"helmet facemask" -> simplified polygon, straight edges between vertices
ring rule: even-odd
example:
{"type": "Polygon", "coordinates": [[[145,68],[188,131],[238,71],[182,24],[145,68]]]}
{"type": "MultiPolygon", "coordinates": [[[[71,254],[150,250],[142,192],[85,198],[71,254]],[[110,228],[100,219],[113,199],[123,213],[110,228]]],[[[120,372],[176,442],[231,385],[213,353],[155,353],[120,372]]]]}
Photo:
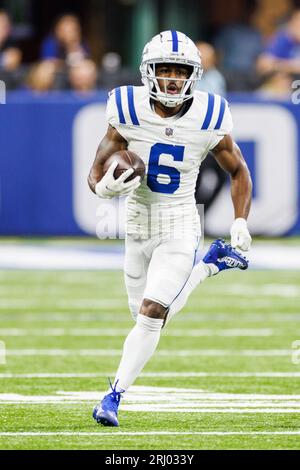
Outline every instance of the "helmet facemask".
{"type": "Polygon", "coordinates": [[[160,102],[167,107],[175,107],[192,98],[196,81],[200,80],[203,72],[201,64],[189,63],[174,60],[174,59],[169,60],[164,59],[163,61],[161,60],[153,60],[146,63],[142,63],[140,68],[142,76],[142,82],[148,87],[150,96],[153,99],[160,102]],[[161,77],[156,74],[157,66],[168,63],[180,66],[190,68],[191,72],[188,78],[179,78],[161,77]],[[166,91],[170,81],[179,82],[184,82],[179,94],[171,94],[166,91]],[[163,81],[163,89],[161,90],[157,80],[163,81]]]}

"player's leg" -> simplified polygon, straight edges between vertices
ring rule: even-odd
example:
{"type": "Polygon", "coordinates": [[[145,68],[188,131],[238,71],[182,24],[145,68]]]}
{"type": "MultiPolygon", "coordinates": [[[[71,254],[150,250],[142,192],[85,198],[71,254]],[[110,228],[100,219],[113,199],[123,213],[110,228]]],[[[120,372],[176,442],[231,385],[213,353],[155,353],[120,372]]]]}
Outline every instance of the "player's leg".
{"type": "Polygon", "coordinates": [[[201,260],[194,266],[190,275],[186,283],[180,293],[174,298],[169,307],[166,322],[167,324],[173,316],[181,310],[185,305],[190,295],[194,289],[202,283],[209,277],[215,274],[214,269],[206,264],[201,260]]]}
{"type": "Polygon", "coordinates": [[[147,278],[147,283],[144,294],[145,298],[150,299],[163,305],[167,308],[173,303],[174,299],[178,297],[186,285],[190,277],[194,267],[198,245],[198,238],[195,236],[190,236],[183,239],[172,239],[161,242],[154,251],[148,271],[147,278]]]}
{"type": "Polygon", "coordinates": [[[118,409],[122,393],[134,382],[146,363],[153,354],[159,341],[160,333],[168,309],[157,303],[144,299],[141,309],[141,313],[137,315],[137,320],[135,325],[128,335],[124,343],[123,351],[121,361],[116,376],[115,382],[113,386],[111,384],[111,390],[94,409],[93,416],[96,421],[106,426],[118,426],[118,409]]]}
{"type": "Polygon", "coordinates": [[[116,390],[122,392],[126,391],[133,383],[145,365],[153,354],[159,341],[161,329],[163,325],[167,311],[165,307],[158,303],[145,299],[142,303],[140,312],[137,317],[136,324],[127,337],[124,343],[122,356],[115,380],[116,390]]]}
{"type": "Polygon", "coordinates": [[[154,249],[149,266],[147,276],[147,283],[141,308],[137,318],[136,324],[127,337],[124,344],[123,353],[119,368],[116,375],[116,391],[127,390],[129,386],[133,383],[143,368],[153,354],[158,344],[162,327],[165,321],[169,305],[182,289],[189,277],[193,268],[196,244],[196,237],[191,243],[191,239],[185,240],[170,240],[164,243],[161,243],[154,249]]]}
{"type": "Polygon", "coordinates": [[[234,268],[247,269],[248,265],[248,261],[228,244],[225,243],[224,240],[218,239],[212,243],[208,251],[201,261],[195,265],[187,282],[180,293],[169,306],[169,309],[167,318],[167,322],[169,322],[171,318],[183,308],[193,290],[207,278],[217,274],[221,271],[234,268]]]}
{"type": "Polygon", "coordinates": [[[150,259],[150,255],[147,254],[147,243],[141,239],[136,239],[127,234],[125,245],[124,277],[128,298],[128,303],[131,314],[134,320],[136,321],[142,303],[147,277],[147,272],[150,259]]]}
{"type": "Polygon", "coordinates": [[[148,269],[146,287],[143,301],[134,327],[129,333],[125,341],[121,360],[111,392],[106,395],[100,404],[95,407],[93,414],[96,421],[104,425],[118,426],[117,413],[121,395],[135,380],[147,362],[153,354],[159,341],[161,330],[165,321],[168,309],[168,305],[181,289],[186,282],[192,270],[195,256],[196,238],[192,244],[190,240],[183,241],[173,240],[159,244],[154,248],[148,269]]]}
{"type": "MultiPolygon", "coordinates": [[[[126,242],[126,249],[124,269],[125,280],[128,296],[129,307],[132,315],[137,324],[129,334],[126,339],[123,348],[123,355],[116,375],[115,384],[117,391],[123,391],[127,389],[132,382],[131,377],[136,375],[136,369],[141,370],[140,361],[146,361],[147,352],[152,351],[152,337],[157,334],[143,334],[144,330],[150,328],[152,333],[156,330],[160,331],[163,321],[158,320],[150,321],[151,325],[145,317],[138,314],[143,308],[143,297],[147,280],[147,273],[154,244],[140,239],[137,240],[127,237],[126,242]],[[139,347],[143,348],[141,354],[139,352],[139,347]]],[[[164,314],[165,308],[158,304],[155,308],[162,313],[164,320],[164,314]]]]}
{"type": "Polygon", "coordinates": [[[195,285],[188,283],[192,272],[197,282],[203,280],[214,271],[214,267],[220,270],[235,267],[246,269],[248,263],[229,246],[222,242],[217,241],[212,245],[203,262],[198,266],[198,270],[192,271],[195,257],[195,247],[188,238],[187,240],[172,240],[160,244],[154,249],[147,273],[147,282],[141,307],[136,324],[125,340],[121,362],[117,372],[114,386],[111,393],[106,396],[102,402],[94,411],[94,418],[103,424],[108,425],[118,426],[117,411],[121,395],[135,380],[156,349],[159,341],[161,329],[165,321],[170,306],[184,293],[184,303],[195,285]],[[107,410],[103,410],[106,399],[108,403],[107,410]]]}
{"type": "MultiPolygon", "coordinates": [[[[124,343],[122,358],[116,376],[114,385],[111,384],[111,390],[94,409],[93,414],[94,419],[99,423],[110,426],[118,426],[117,412],[122,392],[126,390],[132,381],[131,378],[133,374],[136,378],[136,369],[139,368],[140,350],[147,351],[152,345],[152,338],[148,335],[144,335],[144,326],[147,322],[146,317],[141,317],[139,313],[142,304],[143,296],[146,284],[148,267],[153,249],[155,245],[155,240],[150,240],[136,239],[127,235],[126,244],[124,270],[125,282],[127,290],[129,307],[136,324],[127,337],[124,343]],[[125,378],[123,372],[123,371],[125,371],[125,378]]],[[[160,330],[164,320],[158,322],[160,330]]]]}

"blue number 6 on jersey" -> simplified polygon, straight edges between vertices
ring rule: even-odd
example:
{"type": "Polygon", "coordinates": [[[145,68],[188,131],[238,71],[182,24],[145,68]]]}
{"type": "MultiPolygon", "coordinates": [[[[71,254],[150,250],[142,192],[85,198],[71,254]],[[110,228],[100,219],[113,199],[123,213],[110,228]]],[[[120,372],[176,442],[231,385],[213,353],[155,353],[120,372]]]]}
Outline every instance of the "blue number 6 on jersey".
{"type": "Polygon", "coordinates": [[[164,165],[159,165],[159,159],[161,154],[168,154],[172,156],[174,161],[183,161],[184,153],[184,146],[176,146],[162,143],[158,143],[152,146],[149,159],[149,163],[147,179],[147,184],[153,192],[158,192],[163,193],[172,194],[179,188],[180,182],[180,173],[178,169],[164,165]],[[169,177],[169,181],[165,184],[158,181],[158,175],[166,175],[169,177]]]}

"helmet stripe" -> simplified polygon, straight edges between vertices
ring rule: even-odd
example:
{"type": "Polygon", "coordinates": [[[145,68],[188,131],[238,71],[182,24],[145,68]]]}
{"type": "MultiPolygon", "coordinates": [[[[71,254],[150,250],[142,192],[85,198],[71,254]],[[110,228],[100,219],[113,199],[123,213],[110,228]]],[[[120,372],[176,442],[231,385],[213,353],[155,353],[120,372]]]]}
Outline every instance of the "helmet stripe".
{"type": "Polygon", "coordinates": [[[218,119],[216,124],[214,128],[215,129],[220,129],[222,123],[225,110],[225,100],[222,96],[221,98],[220,109],[218,119]]]}
{"type": "Polygon", "coordinates": [[[116,88],[115,93],[115,98],[118,111],[119,119],[120,123],[122,124],[126,124],[126,122],[123,111],[121,97],[121,90],[120,88],[116,88]]]}
{"type": "Polygon", "coordinates": [[[178,38],[177,31],[173,31],[173,30],[171,31],[172,37],[172,52],[178,52],[178,38]]]}
{"type": "Polygon", "coordinates": [[[216,97],[212,94],[208,94],[208,106],[206,114],[202,127],[202,129],[208,129],[208,128],[210,124],[213,113],[215,98],[216,97]]]}
{"type": "Polygon", "coordinates": [[[127,86],[127,92],[128,104],[129,112],[131,120],[134,125],[139,125],[139,122],[136,114],[134,102],[133,86],[127,86]]]}

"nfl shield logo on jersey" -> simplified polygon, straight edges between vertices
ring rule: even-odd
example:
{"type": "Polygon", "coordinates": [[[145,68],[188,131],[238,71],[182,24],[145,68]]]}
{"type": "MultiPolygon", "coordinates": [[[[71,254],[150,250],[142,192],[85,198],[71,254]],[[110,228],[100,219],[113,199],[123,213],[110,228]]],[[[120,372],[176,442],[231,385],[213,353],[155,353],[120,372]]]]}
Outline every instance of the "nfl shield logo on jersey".
{"type": "Polygon", "coordinates": [[[166,128],[165,131],[166,136],[173,136],[173,129],[171,128],[166,128]]]}

